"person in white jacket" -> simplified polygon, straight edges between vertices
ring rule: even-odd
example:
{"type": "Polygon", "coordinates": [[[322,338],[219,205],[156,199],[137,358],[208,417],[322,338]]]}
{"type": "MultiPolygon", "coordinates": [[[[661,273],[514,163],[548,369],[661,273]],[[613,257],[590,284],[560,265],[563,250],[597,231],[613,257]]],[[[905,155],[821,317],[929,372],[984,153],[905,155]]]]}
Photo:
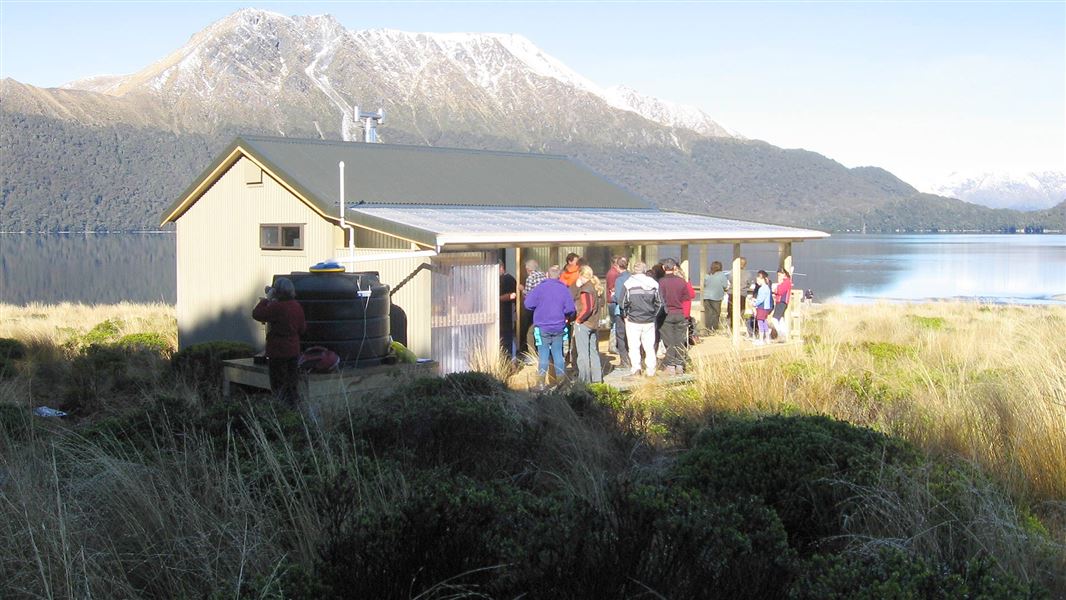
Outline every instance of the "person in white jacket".
{"type": "Polygon", "coordinates": [[[655,332],[656,318],[663,309],[663,300],[660,293],[658,282],[646,274],[647,267],[645,262],[638,262],[632,266],[632,274],[623,284],[624,292],[619,304],[624,321],[631,367],[630,376],[639,375],[642,369],[641,352],[643,348],[646,364],[646,375],[650,377],[656,375],[657,361],[655,350],[655,332]]]}

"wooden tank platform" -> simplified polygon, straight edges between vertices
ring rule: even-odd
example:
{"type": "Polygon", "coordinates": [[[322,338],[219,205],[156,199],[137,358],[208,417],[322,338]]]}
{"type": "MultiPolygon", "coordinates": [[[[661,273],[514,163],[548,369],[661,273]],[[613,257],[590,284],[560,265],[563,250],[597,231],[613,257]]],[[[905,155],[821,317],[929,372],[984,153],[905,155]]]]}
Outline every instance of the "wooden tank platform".
{"type": "MultiPolygon", "coordinates": [[[[413,364],[397,364],[355,368],[344,368],[334,373],[318,374],[301,374],[301,396],[305,401],[327,398],[348,398],[389,391],[398,385],[423,377],[434,377],[439,375],[438,362],[430,360],[424,360],[413,364]]],[[[267,364],[255,364],[252,358],[223,361],[223,394],[227,397],[231,395],[233,383],[265,390],[270,390],[267,364]]]]}

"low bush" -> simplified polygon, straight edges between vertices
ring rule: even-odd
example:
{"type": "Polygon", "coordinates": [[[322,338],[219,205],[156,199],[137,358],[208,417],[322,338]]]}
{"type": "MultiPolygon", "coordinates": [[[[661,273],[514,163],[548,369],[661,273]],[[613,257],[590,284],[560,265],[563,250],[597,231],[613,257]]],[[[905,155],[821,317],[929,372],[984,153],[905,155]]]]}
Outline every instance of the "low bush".
{"type": "Polygon", "coordinates": [[[97,324],[85,334],[81,336],[79,341],[81,345],[85,346],[109,344],[117,338],[120,332],[121,321],[113,319],[107,319],[97,324]]]}
{"type": "Polygon", "coordinates": [[[850,483],[873,483],[882,465],[917,462],[917,453],[905,443],[868,429],[820,416],[771,416],[756,420],[732,420],[700,434],[693,448],[680,458],[672,473],[680,485],[691,487],[713,497],[726,499],[754,495],[763,499],[780,517],[794,547],[804,553],[827,537],[841,534],[843,523],[849,513],[850,483]]]}
{"type": "Polygon", "coordinates": [[[222,361],[227,360],[252,357],[256,354],[255,348],[247,343],[231,341],[214,341],[191,345],[177,352],[171,357],[171,364],[174,370],[181,376],[192,382],[201,390],[217,389],[221,386],[222,370],[222,361]]]}
{"type": "Polygon", "coordinates": [[[506,567],[502,562],[516,534],[529,526],[527,513],[522,506],[533,498],[511,488],[481,483],[465,478],[429,473],[415,479],[410,498],[392,510],[376,513],[358,512],[340,529],[332,532],[320,551],[320,563],[316,574],[322,588],[314,591],[323,597],[352,598],[406,599],[415,597],[440,584],[448,583],[453,590],[486,585],[496,577],[492,571],[506,567]]]}
{"type": "Polygon", "coordinates": [[[5,338],[0,338],[0,379],[14,376],[17,372],[16,366],[16,362],[26,357],[26,346],[20,341],[15,339],[5,338]]]}
{"type": "Polygon", "coordinates": [[[121,408],[138,403],[141,395],[153,391],[164,371],[165,362],[157,353],[110,345],[93,344],[84,348],[71,360],[67,376],[61,385],[61,408],[74,415],[83,416],[97,412],[106,407],[121,408]]]}
{"type": "Polygon", "coordinates": [[[151,332],[149,333],[138,333],[128,334],[122,337],[118,340],[117,345],[123,348],[130,350],[152,351],[165,357],[169,357],[172,352],[171,344],[162,334],[151,332]]]}
{"type": "Polygon", "coordinates": [[[649,595],[681,599],[763,597],[782,596],[791,578],[794,558],[778,518],[756,499],[724,504],[709,503],[697,493],[652,485],[618,485],[611,488],[607,507],[597,508],[569,495],[536,496],[506,484],[482,482],[437,471],[416,477],[408,500],[384,512],[356,511],[344,526],[336,527],[321,550],[312,587],[303,576],[285,584],[286,597],[362,597],[387,598],[434,597],[434,591],[536,599],[624,598],[649,595]]]}
{"type": "Polygon", "coordinates": [[[553,513],[539,518],[538,528],[527,537],[525,570],[507,590],[509,597],[525,593],[534,598],[603,598],[662,597],[682,599],[713,598],[761,598],[781,596],[791,578],[795,555],[789,548],[783,527],[774,513],[753,497],[728,503],[711,501],[696,492],[653,484],[632,485],[624,484],[609,489],[607,509],[600,510],[572,501],[553,507],[553,513]]]}
{"type": "Polygon", "coordinates": [[[817,557],[805,564],[789,595],[792,600],[887,600],[919,598],[931,600],[952,600],[960,598],[979,598],[985,600],[1013,600],[1046,598],[1046,593],[1020,581],[1011,575],[997,571],[987,559],[973,559],[958,567],[932,563],[894,548],[883,548],[874,553],[857,555],[851,554],[817,557]]]}
{"type": "Polygon", "coordinates": [[[367,401],[356,415],[354,428],[358,437],[370,446],[374,453],[400,459],[422,468],[447,467],[453,471],[479,477],[495,477],[519,471],[536,444],[537,429],[523,421],[507,404],[506,390],[500,382],[486,375],[470,373],[459,373],[440,378],[421,379],[399,389],[387,397],[367,401]]]}

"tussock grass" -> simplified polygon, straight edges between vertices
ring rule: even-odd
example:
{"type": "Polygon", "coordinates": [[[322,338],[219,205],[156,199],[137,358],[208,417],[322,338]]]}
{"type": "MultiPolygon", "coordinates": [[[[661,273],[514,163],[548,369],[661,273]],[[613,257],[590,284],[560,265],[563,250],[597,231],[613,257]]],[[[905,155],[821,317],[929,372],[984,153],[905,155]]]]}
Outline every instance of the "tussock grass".
{"type": "MultiPolygon", "coordinates": [[[[966,495],[972,504],[954,509],[968,513],[968,522],[983,522],[983,529],[965,534],[975,548],[984,543],[1006,562],[1022,556],[1032,532],[1017,531],[1017,523],[1029,520],[1059,544],[1058,569],[1066,569],[1061,550],[1066,544],[1066,343],[1066,308],[990,306],[954,302],[919,305],[818,306],[806,326],[806,346],[801,353],[775,355],[760,362],[721,361],[698,366],[694,393],[674,392],[675,410],[712,420],[722,414],[817,414],[830,416],[907,439],[934,459],[968,465],[996,485],[976,479],[966,495]]],[[[873,530],[896,532],[886,537],[872,536],[869,544],[898,543],[927,550],[940,538],[936,529],[944,523],[930,523],[931,493],[920,481],[909,481],[910,494],[885,498],[874,490],[855,490],[866,499],[873,530]]],[[[1015,572],[1036,568],[1023,563],[1015,572]]]]}
{"type": "Polygon", "coordinates": [[[50,343],[60,347],[72,335],[86,333],[101,322],[110,321],[116,324],[118,337],[129,334],[147,332],[159,333],[169,340],[172,348],[177,346],[177,332],[175,310],[173,306],[161,303],[138,304],[134,303],[123,303],[107,305],[92,305],[73,303],[50,305],[33,303],[25,305],[0,304],[0,338],[16,338],[31,343],[50,343]]]}
{"type": "MultiPolygon", "coordinates": [[[[754,363],[724,360],[694,366],[695,384],[677,389],[648,384],[625,396],[607,388],[538,395],[485,386],[484,379],[455,377],[441,393],[453,403],[442,412],[393,410],[417,403],[416,393],[380,401],[350,397],[300,413],[276,411],[268,399],[254,397],[227,403],[210,390],[171,376],[159,356],[157,371],[119,386],[106,384],[121,371],[89,380],[111,395],[74,422],[30,418],[27,409],[72,386],[78,360],[93,352],[85,340],[93,331],[112,340],[134,333],[155,333],[176,340],[173,308],[162,305],[0,307],[0,336],[20,339],[28,349],[15,378],[0,379],[0,547],[0,597],[279,597],[282,579],[289,585],[320,558],[321,543],[352,514],[386,513],[418,494],[400,451],[384,457],[362,439],[368,431],[406,431],[392,420],[406,418],[419,429],[408,441],[413,452],[441,426],[452,432],[470,422],[470,411],[497,424],[499,438],[529,442],[529,455],[504,447],[518,458],[487,474],[532,492],[550,491],[611,513],[611,482],[668,471],[674,456],[690,447],[701,429],[742,416],[820,414],[869,427],[910,441],[935,461],[915,470],[887,467],[872,486],[846,481],[854,506],[842,536],[851,552],[872,554],[884,547],[899,548],[936,561],[955,564],[975,556],[993,556],[1000,572],[1049,586],[1057,594],[1066,586],[1066,371],[1066,308],[994,307],[945,302],[925,305],[827,306],[815,308],[805,327],[807,345],[754,363]]],[[[457,452],[493,465],[473,431],[465,430],[448,444],[425,445],[428,461],[439,451],[457,452]]],[[[477,595],[458,576],[423,591],[421,597],[477,595]]],[[[476,357],[475,366],[503,380],[514,371],[495,351],[476,357]]]]}

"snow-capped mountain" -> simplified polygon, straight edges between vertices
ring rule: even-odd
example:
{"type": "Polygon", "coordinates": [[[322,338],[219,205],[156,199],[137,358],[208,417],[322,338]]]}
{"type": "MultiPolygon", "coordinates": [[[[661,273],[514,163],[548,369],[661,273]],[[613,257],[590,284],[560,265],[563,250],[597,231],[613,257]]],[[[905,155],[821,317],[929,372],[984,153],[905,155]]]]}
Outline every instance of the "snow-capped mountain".
{"type": "Polygon", "coordinates": [[[599,94],[613,106],[634,112],[648,119],[665,125],[689,129],[707,136],[742,138],[739,134],[729,130],[717,123],[703,110],[694,106],[680,104],[644,95],[629,87],[622,85],[608,87],[599,94]]]}
{"type": "Polygon", "coordinates": [[[968,202],[994,208],[1008,208],[1020,210],[1039,210],[1052,207],[1066,200],[1066,173],[1058,171],[1018,173],[989,172],[976,174],[953,173],[944,180],[931,186],[931,191],[940,195],[957,198],[968,202]]]}
{"type": "Polygon", "coordinates": [[[302,133],[353,140],[358,134],[352,114],[356,101],[369,108],[385,107],[386,112],[413,124],[428,144],[443,132],[459,130],[498,135],[531,142],[553,136],[563,141],[605,142],[604,131],[612,130],[621,143],[685,146],[689,137],[737,137],[699,109],[641,95],[629,88],[602,88],[573,70],[520,35],[489,33],[415,33],[384,29],[348,30],[331,16],[290,16],[254,9],[243,9],[207,27],[177,51],[136,73],[124,76],[100,76],[72,82],[63,89],[91,91],[119,97],[152,97],[164,104],[182,129],[208,130],[217,123],[265,126],[286,134],[302,133]],[[663,128],[643,126],[635,114],[663,128]],[[679,133],[670,129],[682,129],[695,134],[679,133]]]}

